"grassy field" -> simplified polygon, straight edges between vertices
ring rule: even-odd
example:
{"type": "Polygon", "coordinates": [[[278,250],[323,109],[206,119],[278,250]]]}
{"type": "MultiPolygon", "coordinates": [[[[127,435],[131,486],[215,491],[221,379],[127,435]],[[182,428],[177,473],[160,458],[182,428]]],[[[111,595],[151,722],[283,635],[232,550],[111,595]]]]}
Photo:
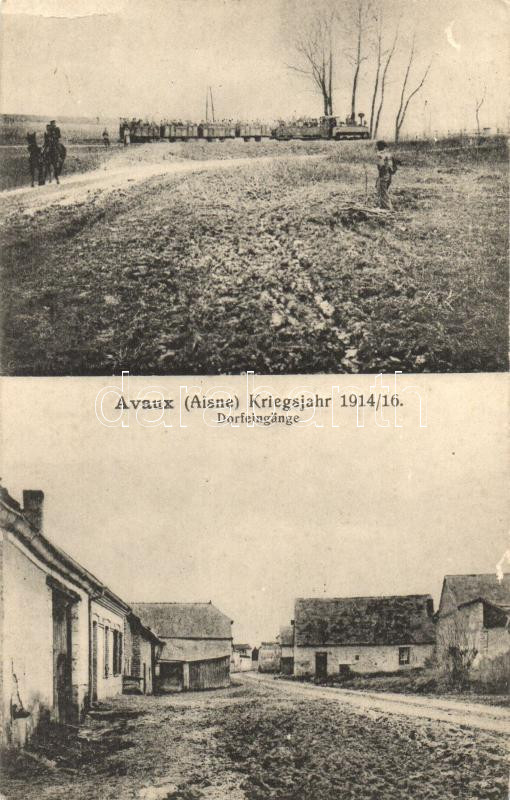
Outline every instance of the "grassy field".
{"type": "MultiPolygon", "coordinates": [[[[4,316],[3,371],[8,374],[106,374],[123,368],[141,374],[234,373],[251,368],[260,373],[476,371],[506,370],[508,346],[508,188],[506,147],[448,152],[404,147],[398,152],[404,164],[397,173],[392,190],[396,212],[372,216],[355,207],[373,208],[374,158],[371,144],[250,144],[245,154],[326,153],[324,159],[254,160],[217,171],[155,178],[108,195],[92,191],[70,205],[49,205],[34,213],[5,204],[0,239],[4,249],[4,316]]],[[[175,159],[240,156],[239,146],[201,145],[147,145],[117,156],[127,164],[160,158],[175,159]]]]}

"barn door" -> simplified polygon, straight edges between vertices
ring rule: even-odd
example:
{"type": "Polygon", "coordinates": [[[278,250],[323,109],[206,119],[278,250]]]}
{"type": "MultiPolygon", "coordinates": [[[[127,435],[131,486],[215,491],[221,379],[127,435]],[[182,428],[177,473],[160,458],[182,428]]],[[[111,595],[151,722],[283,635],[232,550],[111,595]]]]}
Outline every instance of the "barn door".
{"type": "Polygon", "coordinates": [[[55,719],[60,722],[65,722],[69,720],[72,708],[72,683],[71,616],[71,600],[64,594],[54,589],[53,594],[52,612],[53,624],[53,703],[55,719]]]}
{"type": "Polygon", "coordinates": [[[319,652],[315,654],[315,674],[317,678],[326,678],[328,673],[327,672],[327,653],[321,653],[319,652]]]}

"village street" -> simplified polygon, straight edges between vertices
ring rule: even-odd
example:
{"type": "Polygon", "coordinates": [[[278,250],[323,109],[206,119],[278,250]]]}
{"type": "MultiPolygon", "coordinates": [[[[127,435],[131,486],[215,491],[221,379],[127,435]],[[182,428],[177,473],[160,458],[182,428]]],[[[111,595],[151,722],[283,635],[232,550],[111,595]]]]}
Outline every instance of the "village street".
{"type": "Polygon", "coordinates": [[[378,712],[446,722],[470,727],[475,729],[491,731],[497,733],[510,734],[510,709],[497,706],[440,698],[384,692],[369,692],[337,688],[323,688],[309,683],[275,682],[273,676],[247,672],[246,678],[264,682],[278,691],[286,691],[294,695],[308,699],[333,699],[342,704],[346,704],[362,713],[371,713],[377,716],[378,712]]]}
{"type": "MultiPolygon", "coordinates": [[[[506,798],[508,790],[508,739],[504,734],[475,729],[469,721],[465,725],[429,719],[430,711],[413,717],[387,712],[392,701],[373,701],[360,694],[358,703],[344,702],[349,695],[262,677],[234,675],[232,688],[208,692],[161,696],[121,696],[87,721],[83,729],[65,732],[43,746],[31,745],[33,755],[19,754],[11,765],[5,763],[1,791],[8,800],[46,800],[71,797],[75,800],[225,800],[267,800],[322,800],[327,797],[381,800],[399,799],[506,798]],[[24,780],[16,777],[24,769],[24,780]]],[[[505,714],[488,707],[487,718],[504,720],[505,714]]]]}

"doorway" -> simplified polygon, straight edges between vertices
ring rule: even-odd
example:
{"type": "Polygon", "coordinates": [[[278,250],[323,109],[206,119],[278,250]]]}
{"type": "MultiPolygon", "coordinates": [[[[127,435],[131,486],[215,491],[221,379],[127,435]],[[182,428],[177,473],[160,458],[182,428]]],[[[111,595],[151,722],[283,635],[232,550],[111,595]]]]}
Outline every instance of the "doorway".
{"type": "Polygon", "coordinates": [[[323,652],[317,652],[315,655],[315,676],[321,679],[326,678],[328,673],[327,666],[327,653],[323,652]]]}
{"type": "Polygon", "coordinates": [[[71,612],[72,601],[69,597],[53,588],[52,597],[53,644],[53,706],[55,719],[59,722],[64,723],[70,720],[72,712],[72,671],[71,612]]]}

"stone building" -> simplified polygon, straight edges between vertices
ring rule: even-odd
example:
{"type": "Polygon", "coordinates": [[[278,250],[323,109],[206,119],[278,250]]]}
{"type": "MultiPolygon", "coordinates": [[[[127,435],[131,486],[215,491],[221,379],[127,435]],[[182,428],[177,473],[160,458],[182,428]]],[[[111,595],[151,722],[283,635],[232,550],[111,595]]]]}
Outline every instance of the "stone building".
{"type": "Polygon", "coordinates": [[[279,642],[262,642],[259,649],[258,656],[258,672],[263,673],[279,673],[281,666],[281,648],[279,642]]]}
{"type": "Polygon", "coordinates": [[[469,574],[465,575],[448,575],[444,578],[437,618],[437,636],[436,653],[439,664],[449,671],[462,666],[460,659],[467,668],[471,676],[485,681],[491,678],[510,677],[510,574],[502,575],[500,579],[496,574],[469,574]]]}
{"type": "Polygon", "coordinates": [[[23,507],[0,486],[0,719],[2,744],[22,745],[41,721],[72,722],[80,719],[86,706],[93,700],[109,697],[122,691],[122,663],[124,616],[129,608],[110,589],[47,538],[43,531],[43,492],[31,490],[23,492],[23,507]]]}
{"type": "Polygon", "coordinates": [[[125,622],[125,647],[123,684],[125,693],[133,693],[152,694],[154,689],[154,677],[156,661],[163,643],[148,627],[144,626],[139,617],[131,611],[127,616],[125,622]]]}
{"type": "Polygon", "coordinates": [[[430,595],[411,595],[405,596],[297,599],[295,606],[294,631],[294,674],[298,676],[314,676],[320,679],[339,674],[379,672],[392,672],[423,666],[433,653],[435,638],[435,627],[433,621],[433,601],[430,595]]]}
{"type": "Polygon", "coordinates": [[[232,620],[211,603],[171,603],[132,603],[132,609],[146,627],[155,632],[162,643],[155,665],[155,690],[160,692],[185,691],[226,687],[230,685],[230,662],[232,650],[232,620]]]}
{"type": "Polygon", "coordinates": [[[241,643],[235,643],[232,645],[231,668],[231,672],[243,672],[253,670],[252,659],[252,648],[249,644],[241,643]]]}
{"type": "Polygon", "coordinates": [[[280,666],[281,674],[292,675],[294,671],[294,628],[292,623],[290,626],[281,626],[278,641],[280,645],[281,659],[280,666]]]}

